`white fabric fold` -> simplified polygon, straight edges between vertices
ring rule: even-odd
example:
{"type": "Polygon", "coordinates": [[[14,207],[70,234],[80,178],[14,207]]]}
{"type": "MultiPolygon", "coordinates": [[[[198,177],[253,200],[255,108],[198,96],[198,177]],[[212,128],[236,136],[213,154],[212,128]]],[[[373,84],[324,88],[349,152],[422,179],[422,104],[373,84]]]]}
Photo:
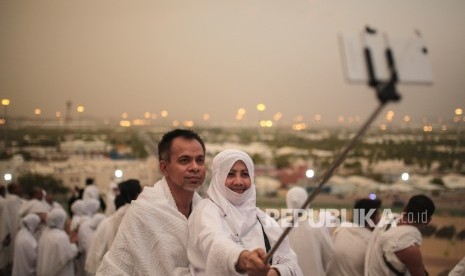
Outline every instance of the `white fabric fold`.
{"type": "MultiPolygon", "coordinates": [[[[125,215],[111,247],[104,257],[96,275],[190,275],[186,250],[188,236],[187,219],[177,208],[165,178],[163,178],[152,187],[145,187],[137,200],[133,201],[125,215]]],[[[193,200],[193,206],[200,200],[200,196],[195,192],[193,200]]]]}

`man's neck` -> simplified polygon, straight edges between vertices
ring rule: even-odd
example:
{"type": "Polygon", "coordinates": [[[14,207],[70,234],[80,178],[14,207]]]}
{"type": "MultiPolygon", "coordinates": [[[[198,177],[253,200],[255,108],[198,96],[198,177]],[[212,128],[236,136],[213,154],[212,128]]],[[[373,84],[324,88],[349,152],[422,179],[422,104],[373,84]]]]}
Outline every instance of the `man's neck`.
{"type": "Polygon", "coordinates": [[[170,184],[168,181],[168,186],[170,189],[172,195],[177,207],[178,211],[188,218],[191,212],[191,208],[193,199],[194,192],[188,191],[181,188],[175,184],[170,184]]]}

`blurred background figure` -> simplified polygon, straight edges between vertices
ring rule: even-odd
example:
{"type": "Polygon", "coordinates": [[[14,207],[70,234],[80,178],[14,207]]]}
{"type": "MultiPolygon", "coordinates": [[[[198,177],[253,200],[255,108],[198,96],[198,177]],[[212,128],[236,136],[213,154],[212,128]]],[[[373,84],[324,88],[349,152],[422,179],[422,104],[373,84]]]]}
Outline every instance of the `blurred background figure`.
{"type": "Polygon", "coordinates": [[[48,228],[45,229],[38,243],[38,250],[37,273],[38,276],[60,275],[65,275],[74,276],[75,274],[73,259],[74,260],[78,253],[77,240],[73,235],[72,239],[64,230],[64,226],[67,218],[66,211],[59,209],[54,209],[48,214],[47,223],[48,228]]]}
{"type": "Polygon", "coordinates": [[[20,220],[19,211],[23,201],[21,197],[22,195],[22,191],[21,186],[17,183],[12,183],[7,186],[7,193],[2,205],[3,205],[0,226],[0,244],[1,248],[0,253],[0,272],[8,275],[11,273],[13,258],[14,241],[20,227],[20,220]]]}
{"type": "Polygon", "coordinates": [[[366,198],[368,199],[361,199],[356,202],[352,213],[353,215],[353,222],[344,222],[333,232],[334,253],[327,276],[337,276],[341,275],[352,276],[357,276],[364,275],[364,267],[365,257],[369,240],[372,234],[372,232],[379,219],[379,214],[378,210],[381,205],[381,201],[377,199],[373,200],[366,198]]]}
{"type": "Polygon", "coordinates": [[[139,180],[135,179],[130,179],[122,182],[118,185],[119,193],[114,200],[115,208],[117,209],[115,213],[100,223],[91,242],[87,255],[85,266],[85,270],[88,274],[93,275],[95,274],[100,263],[104,255],[110,247],[115,237],[121,222],[132,201],[137,199],[142,190],[139,180]]]}
{"type": "MultiPolygon", "coordinates": [[[[301,268],[304,275],[325,276],[333,254],[333,247],[331,238],[328,230],[323,226],[312,226],[308,220],[299,220],[299,218],[295,218],[296,222],[293,227],[295,227],[289,233],[289,240],[291,247],[297,255],[298,259],[298,263],[301,268]]],[[[304,203],[308,195],[304,188],[295,186],[288,190],[286,197],[286,204],[288,209],[299,209],[304,203]]],[[[283,218],[289,222],[293,218],[283,218]]]]}
{"type": "Polygon", "coordinates": [[[118,186],[115,182],[111,182],[108,189],[107,193],[105,195],[105,204],[106,206],[105,211],[105,215],[108,216],[112,215],[116,210],[115,201],[115,199],[118,195],[120,191],[119,190],[118,186]]]}
{"type": "Polygon", "coordinates": [[[35,276],[37,267],[37,248],[38,244],[36,239],[34,235],[41,221],[40,217],[36,214],[31,213],[22,218],[21,222],[21,228],[17,235],[15,240],[13,265],[12,274],[14,276],[35,276]]]}

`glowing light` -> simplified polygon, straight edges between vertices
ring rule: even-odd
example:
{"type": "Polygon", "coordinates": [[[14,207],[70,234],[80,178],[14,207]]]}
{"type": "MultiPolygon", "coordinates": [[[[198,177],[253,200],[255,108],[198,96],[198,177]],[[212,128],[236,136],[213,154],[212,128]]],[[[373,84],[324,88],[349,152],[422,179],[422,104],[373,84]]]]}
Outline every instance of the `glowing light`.
{"type": "Polygon", "coordinates": [[[264,111],[266,108],[265,104],[260,103],[259,105],[258,103],[256,107],[258,111],[264,111]]]}
{"type": "Polygon", "coordinates": [[[463,114],[463,110],[461,108],[457,108],[456,110],[455,108],[455,115],[459,116],[463,114]]]}
{"type": "Polygon", "coordinates": [[[368,199],[375,200],[377,197],[375,193],[370,193],[368,197],[370,198],[368,199]]]}
{"type": "Polygon", "coordinates": [[[308,169],[305,174],[306,174],[307,179],[308,178],[310,178],[314,177],[315,173],[314,170],[310,169],[308,169]]]}
{"type": "Polygon", "coordinates": [[[282,113],[280,112],[278,112],[274,114],[273,119],[275,121],[279,121],[282,117],[282,113]]]}
{"type": "Polygon", "coordinates": [[[203,119],[204,121],[208,121],[210,119],[210,115],[206,113],[204,114],[203,115],[203,119]]]}
{"type": "Polygon", "coordinates": [[[10,105],[10,100],[8,99],[3,99],[2,98],[1,103],[3,106],[7,106],[10,105]]]}
{"type": "Polygon", "coordinates": [[[194,122],[190,120],[186,121],[184,121],[183,124],[184,126],[190,128],[188,127],[193,127],[194,126],[194,122]]]}
{"type": "Polygon", "coordinates": [[[125,127],[129,127],[131,126],[131,122],[128,120],[121,120],[120,122],[120,126],[125,127]]]}
{"type": "Polygon", "coordinates": [[[409,179],[409,173],[405,172],[403,174],[402,172],[401,179],[404,181],[408,181],[409,179]]]}
{"type": "Polygon", "coordinates": [[[161,112],[161,116],[164,118],[166,118],[168,115],[168,111],[164,110],[161,112]]]}
{"type": "Polygon", "coordinates": [[[41,115],[42,112],[41,109],[37,108],[34,110],[34,114],[38,116],[41,115]]]}
{"type": "Polygon", "coordinates": [[[4,176],[4,180],[7,181],[11,181],[12,179],[12,174],[9,173],[5,173],[4,176]]]}
{"type": "Polygon", "coordinates": [[[78,113],[83,113],[84,111],[84,106],[80,105],[79,106],[78,105],[76,109],[78,113]]]}
{"type": "Polygon", "coordinates": [[[120,178],[123,176],[123,171],[119,169],[116,169],[114,173],[115,177],[120,178]]]}
{"type": "Polygon", "coordinates": [[[423,131],[426,132],[432,132],[433,129],[431,125],[426,125],[423,127],[423,131]]]}
{"type": "Polygon", "coordinates": [[[151,113],[149,112],[145,112],[144,115],[145,120],[146,119],[150,119],[151,117],[151,113]]]}
{"type": "Polygon", "coordinates": [[[245,115],[246,114],[246,110],[243,108],[239,108],[237,112],[238,115],[245,115]]]}
{"type": "Polygon", "coordinates": [[[390,122],[393,120],[394,115],[394,111],[391,110],[387,112],[386,119],[389,123],[390,122]]]}

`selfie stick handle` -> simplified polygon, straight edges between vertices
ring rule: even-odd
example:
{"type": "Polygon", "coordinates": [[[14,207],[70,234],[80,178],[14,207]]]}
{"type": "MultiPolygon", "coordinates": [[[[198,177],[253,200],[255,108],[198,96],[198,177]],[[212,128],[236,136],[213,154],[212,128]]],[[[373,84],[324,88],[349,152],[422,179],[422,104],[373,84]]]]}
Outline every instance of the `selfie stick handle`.
{"type": "MultiPolygon", "coordinates": [[[[397,82],[397,74],[395,66],[394,57],[390,48],[391,47],[387,47],[385,52],[386,58],[391,75],[390,81],[384,82],[380,82],[376,77],[372,60],[370,48],[365,47],[364,52],[367,69],[369,77],[368,84],[376,90],[378,98],[380,102],[379,106],[378,106],[339,156],[333,163],[328,171],[323,176],[318,185],[307,198],[305,202],[302,205],[300,209],[304,210],[322,190],[322,188],[330,178],[339,165],[343,162],[350,150],[354,148],[360,138],[366,131],[382,110],[389,101],[396,101],[400,100],[400,96],[397,93],[395,86],[397,82]]],[[[294,216],[290,222],[290,226],[286,227],[282,234],[266,256],[264,263],[268,263],[275,252],[293,227],[296,219],[294,216]]]]}

